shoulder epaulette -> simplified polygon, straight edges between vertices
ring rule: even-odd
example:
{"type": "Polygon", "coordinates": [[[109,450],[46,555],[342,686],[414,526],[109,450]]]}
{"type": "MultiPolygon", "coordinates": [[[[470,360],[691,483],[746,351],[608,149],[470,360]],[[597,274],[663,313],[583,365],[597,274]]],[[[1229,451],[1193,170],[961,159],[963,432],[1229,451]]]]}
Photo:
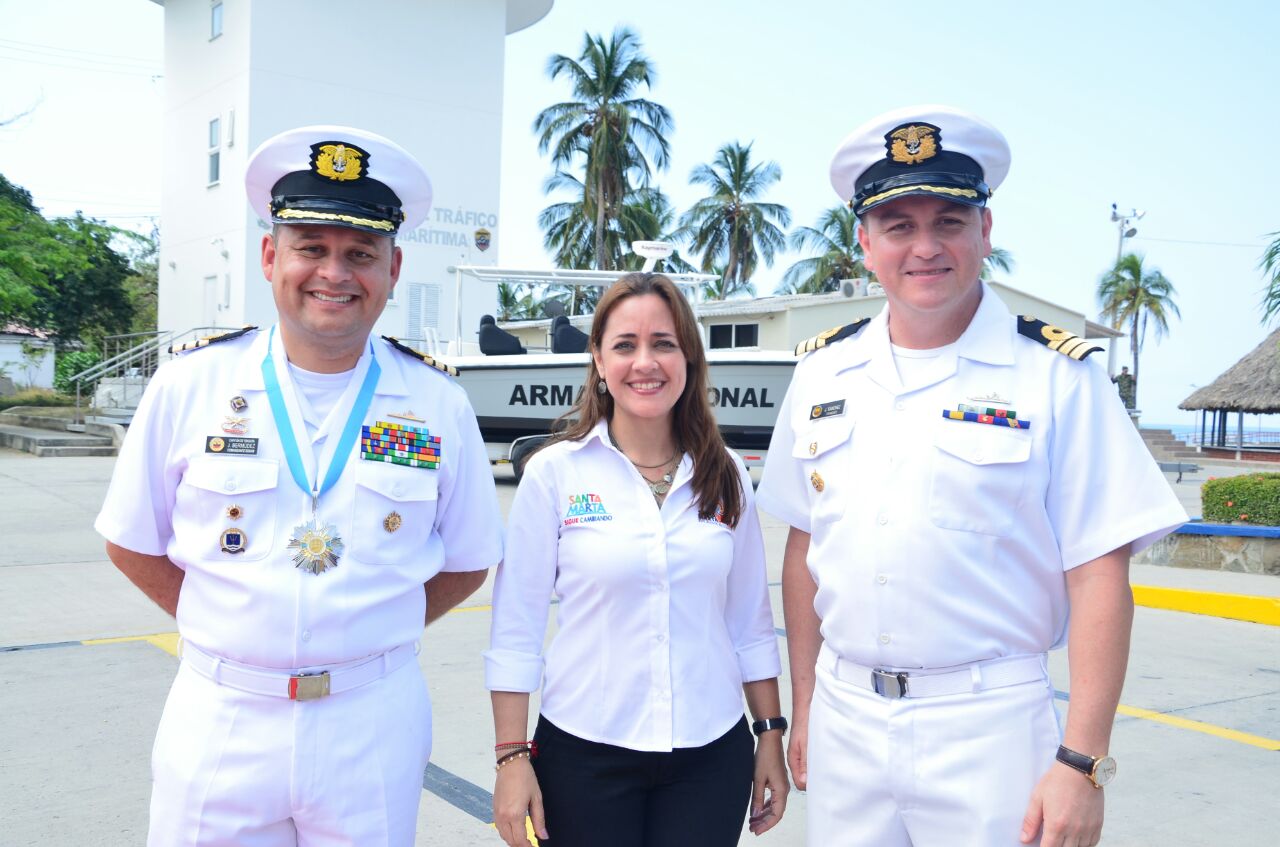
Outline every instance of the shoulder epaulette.
{"type": "Polygon", "coordinates": [[[221,334],[206,336],[183,344],[177,347],[170,346],[169,353],[176,354],[206,347],[218,343],[238,338],[258,329],[258,326],[247,325],[241,329],[221,334]]]}
{"type": "Polygon", "coordinates": [[[458,377],[458,370],[452,366],[439,361],[428,355],[409,347],[393,337],[382,336],[383,339],[396,349],[442,372],[454,377],[458,377]]]}
{"type": "Polygon", "coordinates": [[[1017,318],[1017,327],[1020,334],[1076,360],[1082,360],[1091,354],[1103,350],[1100,346],[1090,344],[1078,336],[1064,329],[1048,324],[1029,315],[1022,315],[1017,318]]]}
{"type": "Polygon", "coordinates": [[[800,356],[821,348],[856,334],[870,322],[872,318],[864,318],[840,327],[835,327],[827,330],[798,344],[795,349],[795,355],[800,356]]]}

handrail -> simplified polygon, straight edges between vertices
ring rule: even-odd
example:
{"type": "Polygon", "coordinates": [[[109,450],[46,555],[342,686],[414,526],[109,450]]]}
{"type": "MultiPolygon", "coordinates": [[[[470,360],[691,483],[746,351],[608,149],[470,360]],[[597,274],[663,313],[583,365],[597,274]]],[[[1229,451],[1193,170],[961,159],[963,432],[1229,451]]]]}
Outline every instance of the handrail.
{"type": "Polygon", "coordinates": [[[149,379],[161,363],[161,356],[187,337],[215,334],[227,331],[228,327],[207,326],[193,328],[176,335],[172,330],[125,334],[103,338],[104,349],[110,341],[118,345],[127,339],[143,338],[144,340],[70,377],[67,381],[76,385],[76,422],[82,422],[81,407],[82,388],[88,381],[99,379],[111,374],[128,379],[134,376],[143,380],[149,379]],[[135,374],[127,373],[131,369],[139,372],[135,374]]]}

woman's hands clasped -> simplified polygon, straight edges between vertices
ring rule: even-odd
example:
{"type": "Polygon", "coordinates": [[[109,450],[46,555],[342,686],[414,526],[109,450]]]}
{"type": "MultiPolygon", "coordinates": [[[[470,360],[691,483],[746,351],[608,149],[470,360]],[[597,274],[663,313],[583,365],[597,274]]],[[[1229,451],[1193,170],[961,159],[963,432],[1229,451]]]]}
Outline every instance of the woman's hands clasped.
{"type": "Polygon", "coordinates": [[[494,824],[503,841],[510,847],[530,847],[531,843],[527,837],[526,816],[531,817],[533,832],[541,839],[548,838],[541,792],[533,769],[527,757],[504,764],[498,771],[493,798],[494,824]]]}

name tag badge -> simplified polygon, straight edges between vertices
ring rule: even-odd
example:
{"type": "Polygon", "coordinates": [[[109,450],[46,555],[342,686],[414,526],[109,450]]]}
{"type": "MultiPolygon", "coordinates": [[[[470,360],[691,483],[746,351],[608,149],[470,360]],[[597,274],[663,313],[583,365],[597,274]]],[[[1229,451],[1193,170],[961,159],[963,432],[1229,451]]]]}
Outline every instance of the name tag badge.
{"type": "Polygon", "coordinates": [[[833,401],[815,405],[811,409],[810,420],[814,420],[842,415],[845,410],[845,399],[833,401]]]}
{"type": "Polygon", "coordinates": [[[237,437],[207,436],[206,441],[205,452],[212,454],[243,455],[256,455],[258,451],[258,445],[259,439],[255,437],[237,437]]]}

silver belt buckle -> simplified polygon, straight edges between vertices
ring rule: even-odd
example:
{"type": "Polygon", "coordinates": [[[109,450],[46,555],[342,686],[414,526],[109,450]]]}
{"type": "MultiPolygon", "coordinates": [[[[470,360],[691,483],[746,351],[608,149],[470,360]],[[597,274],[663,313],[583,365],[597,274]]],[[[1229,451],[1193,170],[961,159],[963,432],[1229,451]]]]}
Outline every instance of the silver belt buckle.
{"type": "Polygon", "coordinates": [[[289,683],[289,698],[298,701],[306,701],[319,699],[328,696],[330,692],[330,675],[328,671],[314,674],[305,674],[291,677],[289,683]]]}
{"type": "Polygon", "coordinates": [[[898,699],[906,697],[908,693],[908,675],[904,673],[893,673],[877,669],[873,669],[872,674],[872,689],[880,696],[892,699],[898,699]]]}

